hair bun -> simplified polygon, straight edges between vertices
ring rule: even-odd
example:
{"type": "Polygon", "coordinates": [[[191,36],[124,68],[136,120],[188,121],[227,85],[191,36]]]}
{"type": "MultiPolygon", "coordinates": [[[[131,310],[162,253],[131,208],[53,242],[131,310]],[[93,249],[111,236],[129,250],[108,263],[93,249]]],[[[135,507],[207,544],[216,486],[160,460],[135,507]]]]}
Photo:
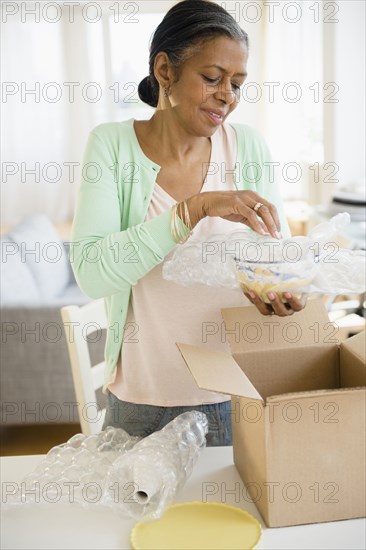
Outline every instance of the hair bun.
{"type": "Polygon", "coordinates": [[[149,76],[146,76],[140,83],[138,87],[138,94],[141,100],[145,103],[146,103],[152,107],[157,107],[157,102],[155,97],[154,99],[154,95],[153,90],[151,85],[151,81],[149,76]]]}

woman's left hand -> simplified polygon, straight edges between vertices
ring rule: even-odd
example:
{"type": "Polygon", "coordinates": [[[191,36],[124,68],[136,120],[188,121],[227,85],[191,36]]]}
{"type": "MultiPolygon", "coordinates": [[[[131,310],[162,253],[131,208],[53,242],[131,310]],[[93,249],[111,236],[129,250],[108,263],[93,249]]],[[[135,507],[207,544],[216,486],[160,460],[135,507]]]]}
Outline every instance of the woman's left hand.
{"type": "Polygon", "coordinates": [[[292,293],[288,292],[283,294],[287,301],[284,304],[277,294],[270,292],[268,296],[270,303],[264,302],[254,291],[244,293],[251,303],[257,307],[261,314],[266,315],[277,315],[283,317],[292,315],[296,312],[300,311],[306,306],[307,297],[304,293],[300,298],[296,298],[292,293]]]}

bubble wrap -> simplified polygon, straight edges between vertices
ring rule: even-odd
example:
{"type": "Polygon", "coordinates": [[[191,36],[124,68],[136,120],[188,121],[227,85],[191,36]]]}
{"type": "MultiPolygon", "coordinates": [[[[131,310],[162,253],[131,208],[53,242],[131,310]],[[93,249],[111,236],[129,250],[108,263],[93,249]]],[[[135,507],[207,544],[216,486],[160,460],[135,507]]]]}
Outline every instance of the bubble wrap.
{"type": "Polygon", "coordinates": [[[163,264],[163,278],[185,286],[199,284],[236,289],[241,287],[246,291],[254,290],[261,298],[268,302],[267,292],[277,292],[281,297],[286,290],[295,294],[324,293],[334,294],[347,293],[360,293],[365,291],[366,269],[366,251],[340,249],[335,242],[336,235],[350,223],[349,213],[341,213],[313,228],[307,236],[301,236],[278,240],[269,236],[262,236],[248,229],[231,232],[223,239],[221,235],[215,234],[203,241],[190,239],[181,246],[177,246],[171,258],[163,264]]]}
{"type": "Polygon", "coordinates": [[[208,428],[207,415],[197,411],[191,411],[178,416],[161,430],[143,439],[131,436],[121,428],[109,427],[95,435],[76,434],[66,442],[52,448],[32,472],[25,476],[20,483],[7,490],[6,497],[3,501],[4,508],[27,505],[72,504],[88,508],[96,504],[108,507],[121,516],[147,519],[160,516],[190,475],[194,465],[206,443],[205,437],[208,428]]]}

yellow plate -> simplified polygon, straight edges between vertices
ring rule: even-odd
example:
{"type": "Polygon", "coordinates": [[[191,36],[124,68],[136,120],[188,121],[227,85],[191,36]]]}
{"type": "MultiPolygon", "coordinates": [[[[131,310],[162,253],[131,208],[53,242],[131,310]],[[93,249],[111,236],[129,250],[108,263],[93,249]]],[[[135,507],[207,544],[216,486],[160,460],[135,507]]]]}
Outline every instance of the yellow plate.
{"type": "Polygon", "coordinates": [[[220,503],[187,502],[170,506],[159,520],[137,523],[131,532],[131,543],[134,550],[243,550],[255,548],[261,536],[261,525],[251,514],[239,508],[220,503]]]}

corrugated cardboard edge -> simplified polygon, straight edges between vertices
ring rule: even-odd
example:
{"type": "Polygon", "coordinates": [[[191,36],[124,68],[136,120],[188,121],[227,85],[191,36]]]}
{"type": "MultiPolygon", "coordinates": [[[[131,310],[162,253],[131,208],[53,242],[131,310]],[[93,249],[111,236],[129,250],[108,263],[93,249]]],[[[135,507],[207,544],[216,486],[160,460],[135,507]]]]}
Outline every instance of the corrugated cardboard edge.
{"type": "Polygon", "coordinates": [[[266,404],[274,401],[278,401],[287,400],[290,398],[294,398],[298,399],[307,398],[310,396],[317,397],[334,395],[357,391],[366,389],[366,386],[358,386],[356,387],[350,387],[330,389],[313,390],[298,392],[292,392],[275,395],[270,396],[266,398],[266,404]]]}

